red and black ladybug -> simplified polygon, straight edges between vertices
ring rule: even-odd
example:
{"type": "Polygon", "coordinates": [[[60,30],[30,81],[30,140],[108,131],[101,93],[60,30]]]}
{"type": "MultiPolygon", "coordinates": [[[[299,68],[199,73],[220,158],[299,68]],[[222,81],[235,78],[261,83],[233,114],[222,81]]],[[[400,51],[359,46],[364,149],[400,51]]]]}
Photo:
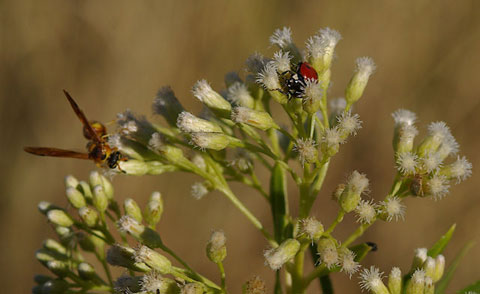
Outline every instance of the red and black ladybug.
{"type": "Polygon", "coordinates": [[[302,98],[304,94],[303,92],[306,85],[306,80],[311,80],[318,81],[318,75],[315,69],[309,64],[305,62],[300,62],[297,66],[295,71],[292,70],[286,71],[280,74],[280,84],[282,88],[281,91],[288,96],[288,99],[295,98],[302,98]]]}

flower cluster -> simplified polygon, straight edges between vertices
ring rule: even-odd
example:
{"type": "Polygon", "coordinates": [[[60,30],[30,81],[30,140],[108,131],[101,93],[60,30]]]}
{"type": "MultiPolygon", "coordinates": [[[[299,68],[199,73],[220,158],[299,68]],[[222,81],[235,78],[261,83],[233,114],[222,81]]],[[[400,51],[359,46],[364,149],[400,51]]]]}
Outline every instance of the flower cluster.
{"type": "MultiPolygon", "coordinates": [[[[376,66],[371,57],[360,57],[356,61],[352,75],[343,92],[345,97],[333,99],[329,97],[335,49],[341,39],[339,32],[329,28],[322,29],[306,41],[304,50],[294,44],[290,28],[275,30],[269,41],[279,50],[270,57],[255,53],[245,61],[246,73],[243,77],[234,72],[226,74],[224,89],[217,90],[205,79],[196,81],[191,92],[205,107],[198,114],[185,109],[170,87],[161,88],[153,102],[153,113],[165,120],[162,124],[127,111],[118,115],[116,133],[108,135],[108,145],[126,158],[106,172],[138,176],[180,171],[191,173],[200,178],[191,187],[192,196],[198,200],[215,190],[225,196],[264,237],[270,248],[264,252],[265,263],[276,273],[275,293],[282,293],[281,273],[285,273],[284,288],[287,293],[303,294],[314,279],[319,279],[323,286],[328,287],[330,274],[342,272],[350,278],[360,270],[362,260],[377,247],[373,242],[358,242],[362,234],[379,220],[388,222],[404,220],[406,207],[404,199],[409,196],[442,198],[446,195],[451,183],[465,180],[471,173],[471,165],[463,156],[448,164],[448,157],[456,154],[460,147],[444,122],[429,124],[427,137],[415,145],[417,115],[407,110],[394,111],[394,160],[397,169],[391,190],[376,201],[370,198],[370,181],[365,173],[355,170],[335,190],[332,198],[338,205],[337,218],[327,226],[320,216],[311,213],[316,198],[327,196],[322,188],[331,160],[347,140],[358,133],[362,126],[359,114],[353,112],[353,106],[360,101],[376,66]],[[273,226],[271,230],[244,205],[242,197],[231,189],[231,182],[237,182],[255,189],[271,208],[273,226]],[[358,226],[345,240],[336,237],[337,228],[349,213],[356,215],[358,226]],[[298,208],[292,209],[288,200],[287,187],[289,176],[298,189],[298,208]],[[270,174],[269,186],[263,184],[256,174],[262,169],[270,174]],[[306,272],[304,261],[308,249],[312,254],[313,270],[306,272]],[[284,113],[285,121],[280,121],[277,113],[271,112],[275,103],[284,113]]],[[[35,293],[79,292],[156,293],[227,293],[226,274],[222,263],[227,256],[226,237],[222,230],[214,231],[206,247],[207,258],[218,266],[220,286],[197,272],[163,243],[155,228],[161,218],[164,206],[160,193],[154,192],[143,209],[131,197],[125,200],[122,209],[113,198],[113,187],[105,177],[94,171],[88,183],[68,176],[66,194],[74,212],[43,202],[38,206],[53,225],[60,241],[48,240],[37,253],[37,259],[49,269],[54,276],[38,276],[35,293]],[[103,267],[103,276],[82,257],[84,252],[93,252],[103,267]],[[111,277],[110,266],[122,267],[126,272],[119,277],[111,277]],[[130,238],[139,245],[132,247],[128,245],[130,238]],[[117,234],[109,224],[113,221],[117,226],[117,234]],[[182,267],[174,267],[171,260],[176,260],[182,267]]],[[[418,249],[411,271],[403,278],[398,268],[393,269],[387,286],[383,284],[380,271],[374,267],[361,271],[361,286],[376,294],[433,293],[434,285],[442,276],[445,262],[440,249],[433,252],[418,249]]],[[[244,294],[265,293],[265,283],[257,276],[245,283],[244,294]]]]}

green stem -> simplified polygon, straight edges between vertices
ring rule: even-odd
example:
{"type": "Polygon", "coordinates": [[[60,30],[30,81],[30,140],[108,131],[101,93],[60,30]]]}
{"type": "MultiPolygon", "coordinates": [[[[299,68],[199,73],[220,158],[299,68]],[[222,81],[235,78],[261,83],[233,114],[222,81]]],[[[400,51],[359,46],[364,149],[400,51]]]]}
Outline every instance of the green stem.
{"type": "Polygon", "coordinates": [[[340,210],[337,215],[336,219],[334,221],[330,226],[325,232],[327,234],[328,234],[332,233],[336,226],[343,220],[345,213],[345,211],[341,210],[340,210]]]}
{"type": "Polygon", "coordinates": [[[365,231],[376,221],[374,219],[371,223],[367,224],[363,224],[358,227],[342,244],[341,247],[347,248],[345,247],[347,247],[357,239],[361,236],[362,236],[365,231]]]}
{"type": "Polygon", "coordinates": [[[110,287],[113,287],[113,282],[110,270],[106,261],[104,257],[103,259],[103,256],[99,256],[101,255],[96,251],[95,250],[95,254],[98,260],[100,260],[101,263],[107,277],[110,287]]]}
{"type": "Polygon", "coordinates": [[[219,269],[221,276],[221,284],[222,292],[225,293],[226,293],[226,289],[225,276],[226,278],[224,267],[222,262],[218,262],[217,265],[219,269]]]}
{"type": "Polygon", "coordinates": [[[298,294],[303,293],[305,288],[303,282],[304,259],[305,255],[305,250],[309,247],[310,243],[307,242],[302,244],[299,251],[295,257],[294,262],[294,268],[292,274],[292,293],[298,294]]]}

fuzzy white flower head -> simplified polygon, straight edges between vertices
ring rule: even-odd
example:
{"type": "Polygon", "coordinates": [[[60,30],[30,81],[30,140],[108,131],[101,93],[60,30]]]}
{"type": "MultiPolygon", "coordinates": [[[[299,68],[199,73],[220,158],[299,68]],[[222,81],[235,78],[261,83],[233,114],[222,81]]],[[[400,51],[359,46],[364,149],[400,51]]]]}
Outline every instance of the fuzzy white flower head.
{"type": "Polygon", "coordinates": [[[382,202],[381,203],[381,211],[387,215],[387,221],[392,221],[394,218],[396,222],[399,219],[404,219],[405,209],[405,205],[403,205],[401,201],[398,197],[394,197],[389,199],[382,202]]]}
{"type": "Polygon", "coordinates": [[[422,269],[416,269],[412,276],[412,282],[418,284],[423,284],[425,281],[425,271],[422,269]]]}
{"type": "Polygon", "coordinates": [[[397,166],[397,168],[402,174],[407,175],[414,174],[418,166],[418,156],[410,152],[406,152],[404,153],[399,154],[396,162],[397,166]]]}
{"type": "Polygon", "coordinates": [[[197,154],[195,154],[192,159],[191,161],[199,168],[202,170],[205,170],[206,168],[206,163],[204,159],[201,155],[197,154]]]}
{"type": "Polygon", "coordinates": [[[432,122],[428,127],[429,134],[434,137],[440,142],[442,142],[446,139],[450,137],[452,137],[449,127],[447,126],[445,122],[441,121],[439,122],[432,122]]]}
{"type": "Polygon", "coordinates": [[[274,52],[274,57],[272,61],[271,61],[277,69],[279,72],[283,72],[291,70],[290,69],[290,62],[292,57],[290,56],[289,52],[279,51],[275,53],[274,52]]]}
{"type": "Polygon", "coordinates": [[[273,34],[270,38],[269,40],[272,45],[276,45],[282,49],[286,47],[290,44],[292,43],[291,29],[288,27],[284,27],[281,29],[276,29],[273,34]]]}
{"type": "Polygon", "coordinates": [[[347,183],[348,187],[354,191],[355,192],[360,194],[364,192],[368,191],[369,181],[365,174],[363,174],[355,170],[352,173],[349,177],[347,183]]]}
{"type": "Polygon", "coordinates": [[[117,114],[117,124],[119,125],[121,133],[128,135],[132,133],[138,132],[138,128],[137,119],[131,110],[127,109],[125,112],[117,114]]]}
{"type": "Polygon", "coordinates": [[[332,55],[335,48],[337,44],[342,38],[339,32],[335,30],[329,28],[325,28],[318,31],[318,35],[309,38],[306,44],[307,54],[313,58],[320,58],[326,55],[332,55]]]}
{"type": "Polygon", "coordinates": [[[299,231],[300,235],[302,234],[306,234],[310,240],[314,241],[318,240],[321,236],[324,230],[322,223],[315,218],[313,217],[308,217],[308,218],[300,220],[300,227],[299,231]]]}
{"type": "Polygon", "coordinates": [[[395,124],[395,126],[412,126],[415,122],[417,118],[416,114],[414,112],[404,109],[399,109],[392,113],[392,114],[395,124]]]}
{"type": "Polygon", "coordinates": [[[191,194],[195,199],[199,200],[202,198],[209,192],[207,188],[204,184],[200,182],[197,182],[193,184],[191,188],[191,194]]]}
{"type": "Polygon", "coordinates": [[[376,208],[373,202],[371,201],[361,200],[355,210],[357,214],[357,221],[363,224],[368,224],[372,222],[375,218],[376,216],[376,208]]]}
{"type": "Polygon", "coordinates": [[[384,284],[382,281],[382,277],[383,273],[377,268],[371,265],[370,269],[363,269],[363,270],[360,274],[360,283],[359,283],[362,290],[365,289],[372,292],[376,294],[379,293],[389,293],[384,284]],[[387,290],[385,291],[387,292],[380,291],[383,289],[387,290]]]}
{"type": "Polygon", "coordinates": [[[145,228],[145,227],[132,217],[128,215],[124,215],[117,221],[117,225],[119,228],[120,232],[125,232],[131,234],[139,234],[143,232],[145,228]]]}
{"type": "Polygon", "coordinates": [[[266,264],[273,270],[278,270],[288,261],[294,257],[300,248],[300,244],[297,240],[293,239],[286,239],[278,248],[272,248],[264,252],[265,261],[265,265],[266,264]]]}
{"type": "Polygon", "coordinates": [[[438,200],[442,198],[448,194],[450,186],[446,177],[442,175],[437,174],[433,174],[432,178],[428,179],[426,184],[427,188],[428,194],[432,195],[435,199],[436,200],[438,200]]]}
{"type": "Polygon", "coordinates": [[[321,85],[317,80],[307,79],[303,88],[302,86],[302,91],[304,96],[304,100],[309,100],[318,101],[322,99],[323,95],[323,91],[321,85]]]}
{"type": "Polygon", "coordinates": [[[254,99],[250,94],[247,87],[244,83],[238,82],[234,82],[227,90],[227,99],[233,103],[242,106],[253,108],[254,104],[254,99]]]}
{"type": "Polygon", "coordinates": [[[361,58],[357,58],[356,63],[356,69],[355,69],[358,74],[360,79],[368,79],[374,72],[376,68],[376,66],[372,58],[368,57],[359,57],[361,58]]]}
{"type": "Polygon", "coordinates": [[[471,176],[472,172],[471,170],[472,168],[472,164],[467,160],[465,156],[462,157],[458,156],[456,161],[452,164],[451,164],[449,169],[452,177],[456,178],[457,179],[457,183],[459,183],[467,178],[471,176]]]}
{"type": "Polygon", "coordinates": [[[360,267],[359,263],[355,261],[355,253],[350,250],[346,249],[342,252],[342,253],[340,257],[341,271],[346,273],[351,278],[353,274],[354,274],[358,271],[360,267]]]}
{"type": "Polygon", "coordinates": [[[459,145],[458,143],[453,136],[448,136],[442,143],[438,149],[437,152],[439,156],[443,159],[447,158],[449,155],[453,155],[457,153],[459,150],[459,145]]]}
{"type": "Polygon", "coordinates": [[[416,127],[413,125],[409,125],[406,124],[402,125],[399,131],[400,139],[402,141],[413,141],[414,137],[418,135],[418,131],[416,127]]]}
{"type": "Polygon", "coordinates": [[[333,128],[325,129],[324,133],[322,137],[322,142],[327,143],[325,144],[329,147],[333,147],[339,144],[340,144],[344,143],[344,139],[342,139],[341,134],[338,128],[336,127],[333,128]]]}
{"type": "Polygon", "coordinates": [[[429,173],[433,171],[434,171],[441,166],[442,160],[442,159],[438,153],[434,152],[428,152],[426,155],[421,158],[420,159],[422,166],[422,167],[425,171],[429,173]]]}
{"type": "Polygon", "coordinates": [[[393,267],[390,273],[390,277],[397,279],[397,278],[401,278],[402,276],[401,277],[401,272],[400,268],[396,267],[393,267]]]}
{"type": "Polygon", "coordinates": [[[417,248],[414,250],[414,254],[415,258],[419,260],[420,265],[424,263],[428,256],[428,249],[426,248],[417,248]]]}
{"type": "Polygon", "coordinates": [[[154,270],[153,270],[142,277],[139,283],[141,287],[141,290],[150,293],[164,293],[165,290],[170,286],[166,279],[162,277],[162,275],[158,272],[154,270]]]}
{"type": "Polygon", "coordinates": [[[315,161],[317,159],[318,153],[315,141],[311,139],[298,139],[294,145],[293,150],[295,150],[298,154],[299,159],[302,165],[304,165],[307,161],[307,163],[311,163],[315,161]]]}
{"type": "Polygon", "coordinates": [[[357,114],[352,115],[350,111],[346,113],[345,112],[341,114],[341,115],[337,117],[338,125],[339,129],[349,135],[354,134],[352,135],[356,135],[358,130],[361,128],[362,121],[359,119],[359,115],[357,114]]]}
{"type": "Polygon", "coordinates": [[[222,129],[216,124],[207,120],[201,119],[190,113],[186,111],[182,111],[179,115],[177,119],[177,126],[181,131],[186,133],[203,132],[222,132],[222,129]]]}
{"type": "Polygon", "coordinates": [[[339,258],[338,251],[335,249],[337,248],[327,248],[320,253],[320,261],[329,269],[330,269],[338,265],[339,263],[339,258]]]}
{"type": "Polygon", "coordinates": [[[257,76],[257,82],[263,85],[266,89],[271,90],[276,90],[281,88],[277,71],[277,69],[274,64],[270,63],[268,63],[257,76]]]}

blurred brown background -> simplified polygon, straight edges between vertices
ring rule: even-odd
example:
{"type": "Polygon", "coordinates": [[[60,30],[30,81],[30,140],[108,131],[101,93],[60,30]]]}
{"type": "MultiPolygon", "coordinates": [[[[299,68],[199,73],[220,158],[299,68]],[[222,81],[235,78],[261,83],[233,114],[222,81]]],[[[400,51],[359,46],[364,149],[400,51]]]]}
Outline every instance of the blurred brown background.
{"type": "MultiPolygon", "coordinates": [[[[343,37],[337,48],[338,57],[333,68],[333,97],[341,96],[351,74],[355,58],[366,55],[375,58],[378,68],[356,110],[364,122],[364,127],[356,138],[350,141],[335,158],[321,195],[315,206],[315,214],[327,226],[332,220],[337,207],[329,199],[330,193],[349,171],[357,169],[367,173],[372,182],[371,195],[379,200],[385,194],[393,178],[391,140],[393,123],[389,113],[400,107],[415,111],[420,117],[419,127],[424,132],[426,123],[444,119],[451,127],[464,153],[474,165],[474,175],[463,184],[453,187],[445,200],[409,199],[406,220],[398,223],[379,223],[361,239],[378,242],[379,250],[365,259],[365,265],[376,264],[387,273],[394,264],[405,270],[410,266],[414,248],[431,245],[453,223],[458,223],[455,238],[445,252],[448,262],[469,239],[479,241],[479,176],[475,169],[480,163],[479,77],[480,65],[480,2],[475,0],[449,1],[420,0],[358,1],[220,1],[24,1],[0,1],[1,78],[0,123],[1,142],[0,197],[0,230],[3,236],[0,246],[0,283],[3,292],[27,293],[33,285],[32,275],[47,272],[32,256],[44,238],[53,235],[44,217],[37,212],[36,205],[41,199],[65,205],[63,177],[70,173],[83,180],[94,167],[91,162],[33,157],[21,151],[24,145],[52,146],[82,150],[85,142],[80,133],[81,127],[61,93],[62,88],[69,89],[90,118],[108,122],[126,108],[149,115],[151,101],[160,85],[171,85],[184,105],[193,111],[199,111],[200,105],[189,92],[196,79],[207,78],[217,90],[223,87],[223,75],[229,71],[243,71],[245,58],[256,51],[271,55],[268,38],[276,27],[290,26],[299,45],[320,28],[328,26],[340,31],[343,37]]],[[[164,194],[166,210],[159,228],[164,240],[195,267],[216,281],[218,276],[214,265],[208,262],[204,254],[204,246],[213,228],[222,228],[228,236],[227,281],[231,293],[239,293],[241,284],[254,274],[262,275],[272,291],[272,272],[263,265],[262,251],[267,247],[260,234],[222,197],[215,192],[197,203],[189,195],[190,184],[196,180],[191,175],[168,174],[157,177],[115,177],[114,182],[117,198],[134,197],[143,205],[152,190],[159,190],[164,194]]],[[[480,249],[477,245],[459,267],[450,289],[454,291],[479,278],[480,249]]],[[[239,195],[258,217],[271,226],[269,210],[264,201],[250,190],[241,190],[236,186],[239,195]]],[[[338,293],[359,292],[356,276],[351,280],[340,274],[333,277],[338,293]]],[[[354,228],[349,217],[338,230],[338,236],[345,236],[354,228]]],[[[290,198],[295,199],[297,191],[290,188],[290,198]]],[[[319,292],[315,284],[310,293],[319,292]]]]}

